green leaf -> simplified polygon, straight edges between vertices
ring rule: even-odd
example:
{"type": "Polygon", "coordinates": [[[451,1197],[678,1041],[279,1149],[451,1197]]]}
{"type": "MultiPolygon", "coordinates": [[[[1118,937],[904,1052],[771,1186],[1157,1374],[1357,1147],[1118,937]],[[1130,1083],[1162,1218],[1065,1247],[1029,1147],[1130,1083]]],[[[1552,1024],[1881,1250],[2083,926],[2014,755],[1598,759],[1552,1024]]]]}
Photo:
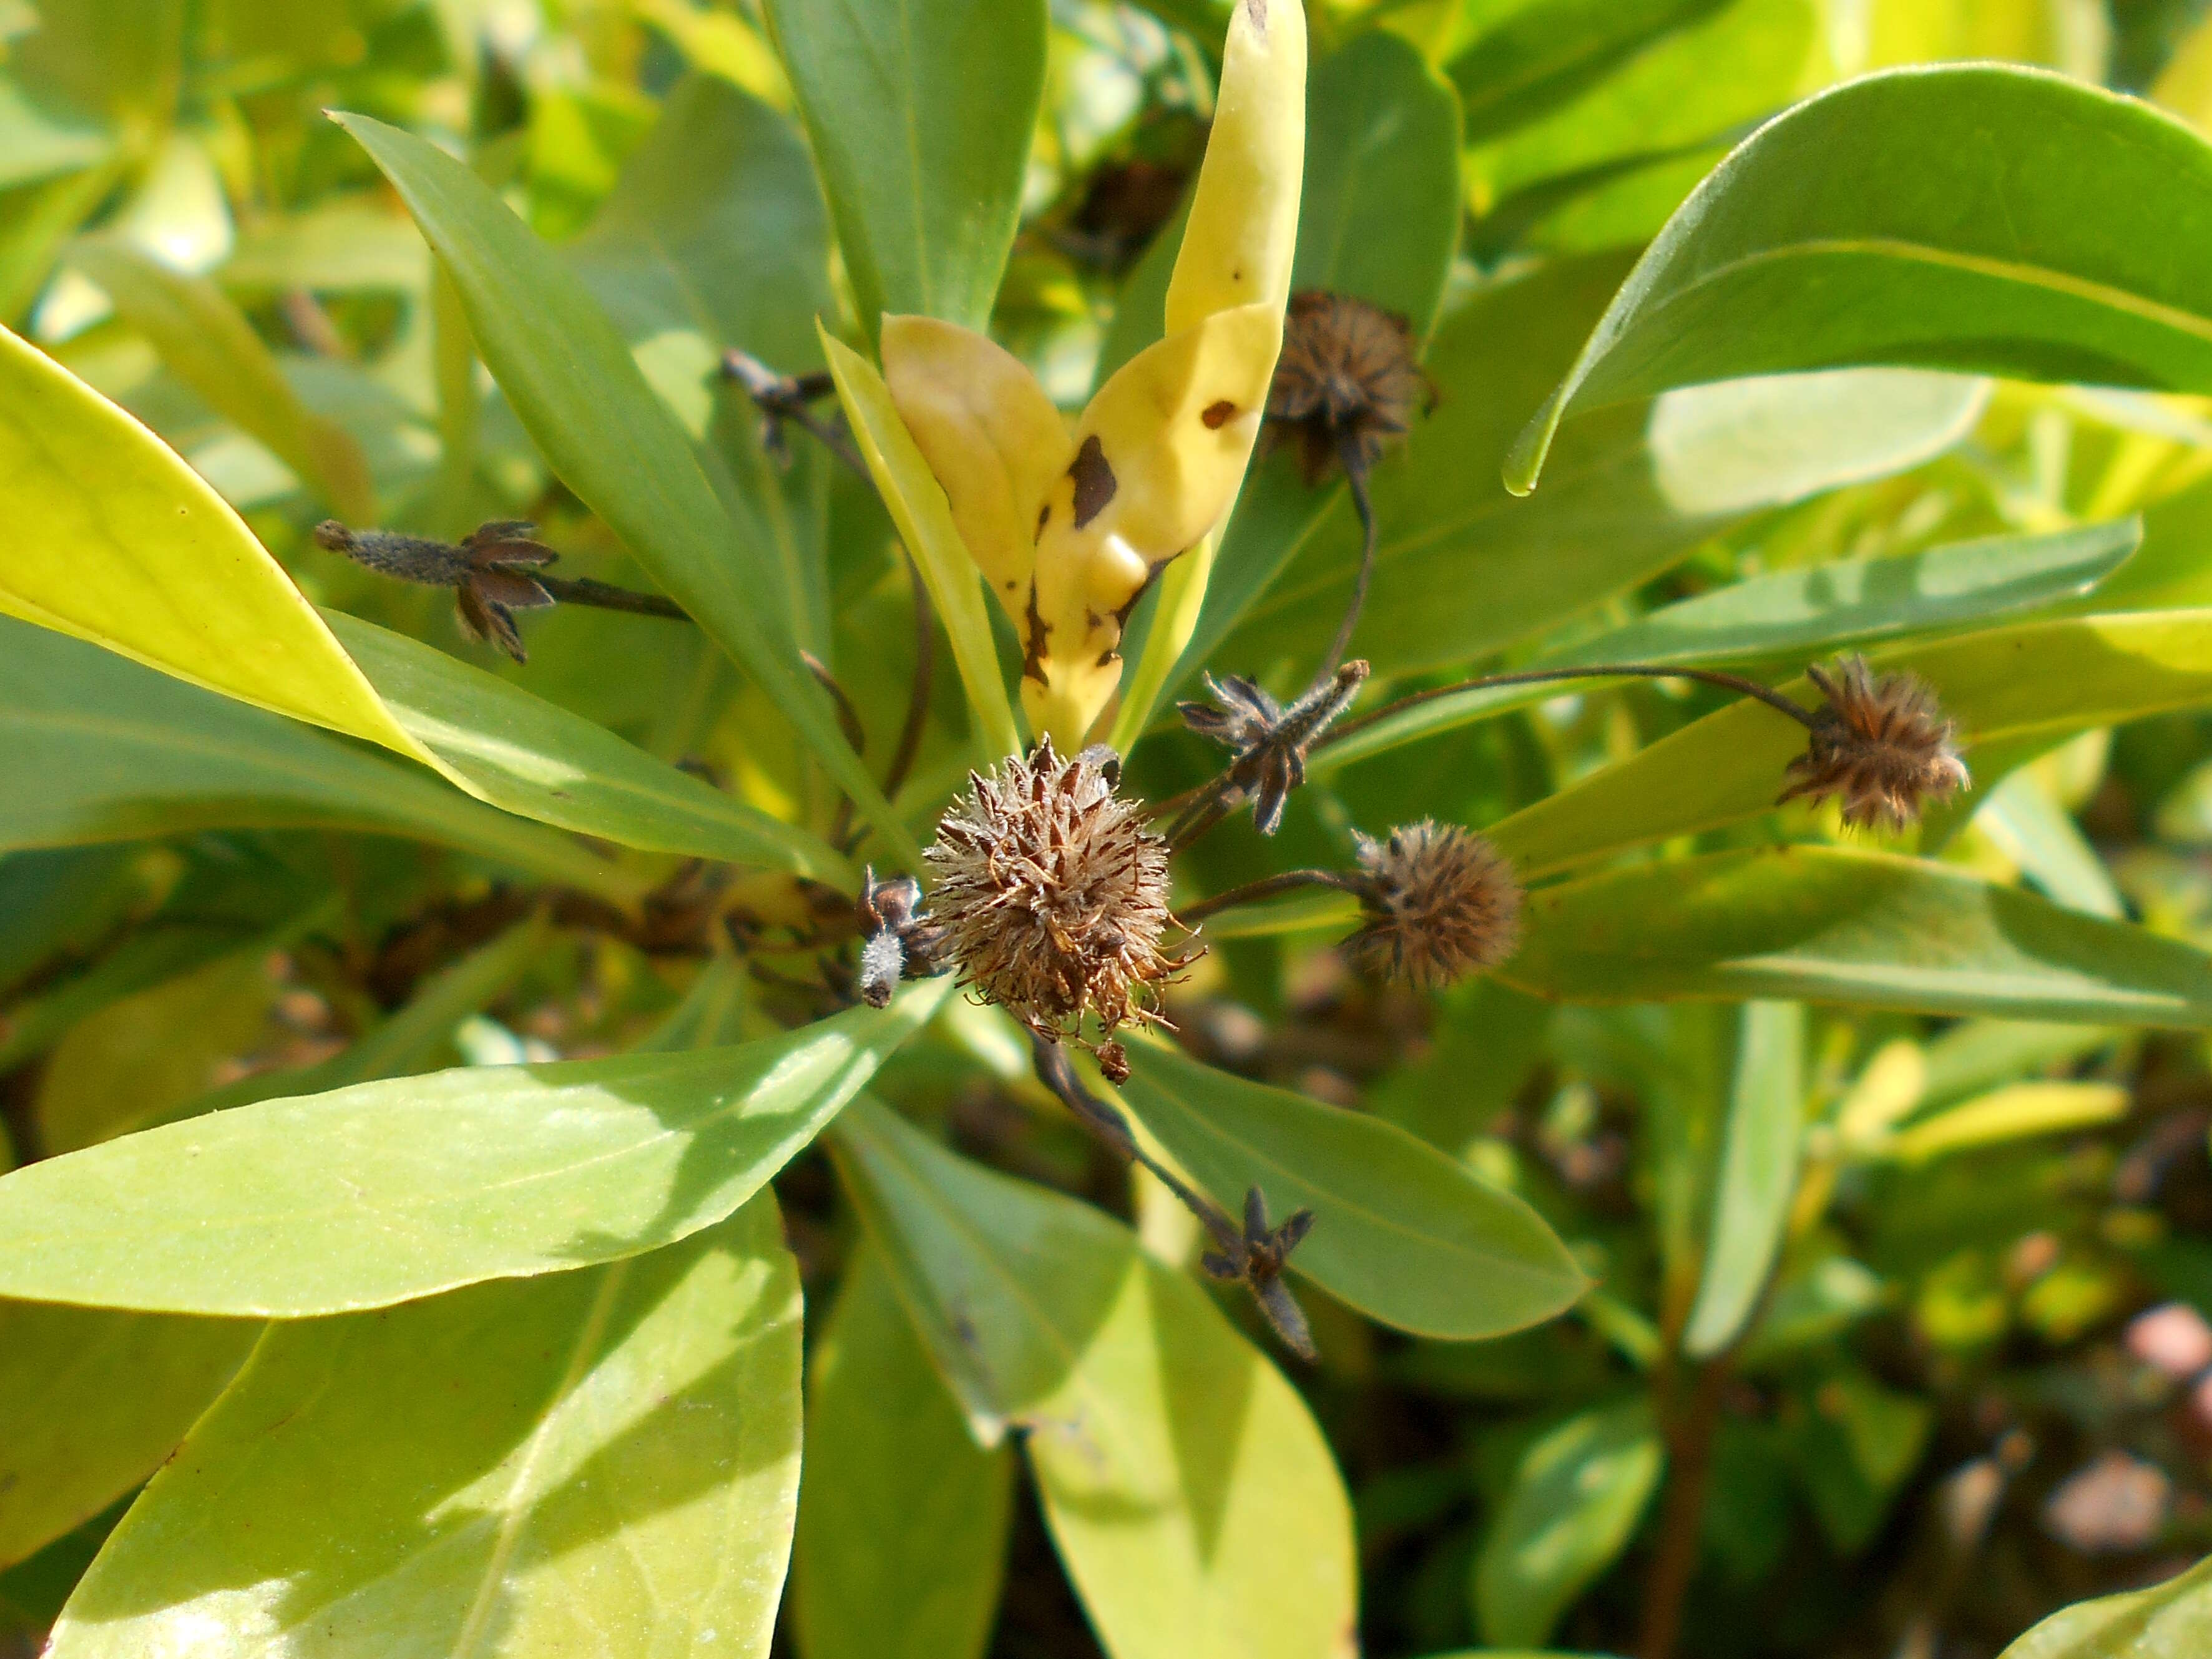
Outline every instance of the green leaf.
{"type": "Polygon", "coordinates": [[[1048,8],[1039,0],[770,0],[765,9],[830,200],[861,325],[872,341],[884,311],[927,314],[980,330],[988,319],[1018,225],[1024,177],[1042,101],[1047,56],[1048,8]]]}
{"type": "Polygon", "coordinates": [[[314,1652],[335,1659],[437,1653],[480,1659],[571,1652],[765,1654],[774,1624],[799,1480],[800,1286],[765,1194],[725,1224],[636,1260],[523,1282],[481,1285],[392,1310],[277,1327],[128,1514],[68,1603],[49,1650],[58,1659],[118,1659],[209,1648],[247,1659],[314,1652]]]}
{"type": "Polygon", "coordinates": [[[849,1257],[835,1311],[811,1358],[806,1466],[796,1542],[796,1625],[805,1659],[981,1659],[998,1607],[1012,1502],[1012,1449],[979,1449],[917,1339],[877,1249],[865,1242],[849,1257]]]}
{"type": "MultiPolygon", "coordinates": [[[[1458,240],[1462,213],[1458,170],[1459,125],[1456,100],[1411,46],[1392,34],[1364,33],[1316,65],[1310,85],[1304,185],[1293,289],[1322,288],[1355,296],[1406,318],[1414,341],[1425,343],[1433,328],[1458,240]]],[[[1164,690],[1196,673],[1264,592],[1343,490],[1310,489],[1287,455],[1254,466],[1222,543],[1195,629],[1164,690]]],[[[1141,345],[1159,336],[1166,275],[1163,264],[1156,293],[1133,281],[1121,304],[1146,306],[1141,345]]],[[[1180,226],[1164,236],[1169,263],[1180,240],[1180,226]]]]}
{"type": "Polygon", "coordinates": [[[479,804],[431,776],[229,698],[216,696],[61,634],[0,618],[0,849],[137,839],[210,828],[314,827],[394,834],[451,845],[522,870],[620,898],[634,893],[635,879],[567,836],[479,804]]]}
{"type": "Polygon", "coordinates": [[[268,447],[303,483],[317,490],[340,515],[359,524],[374,520],[375,507],[367,460],[351,436],[334,422],[313,414],[302,404],[274,356],[237,307],[212,281],[171,270],[125,241],[109,236],[80,242],[69,252],[69,261],[107,294],[122,321],[145,337],[171,372],[222,416],[268,447]]]}
{"type": "Polygon", "coordinates": [[[1315,1225],[1291,1258],[1292,1269],[1373,1318],[1418,1334],[1457,1340],[1493,1337],[1550,1319],[1571,1306],[1589,1284],[1566,1249],[1540,1216],[1517,1196],[1479,1181],[1463,1166],[1393,1124],[1221,1073],[1152,1044],[1131,1048],[1132,1076],[1124,1091],[1128,1106],[1194,1181],[1233,1213],[1250,1186],[1263,1190],[1271,1218],[1311,1208],[1315,1225]]]}
{"type": "MultiPolygon", "coordinates": [[[[2141,543],[2142,520],[2130,519],[2038,536],[2002,536],[1939,546],[1916,555],[1838,561],[1747,578],[1668,606],[1588,641],[1537,656],[1531,667],[1616,663],[1711,665],[1813,654],[1902,635],[1936,633],[2087,594],[2130,556],[2141,543]]],[[[1317,751],[1312,763],[1317,773],[1555,696],[1560,685],[1542,684],[1464,691],[1416,705],[1317,751]]]]}
{"type": "Polygon", "coordinates": [[[937,615],[945,627],[986,761],[993,765],[1005,755],[1025,752],[1008,696],[981,589],[981,578],[960,536],[944,492],[897,412],[879,372],[867,361],[823,331],[821,343],[856,442],[906,546],[922,574],[937,615]]]}
{"type": "Polygon", "coordinates": [[[265,1103],[145,1131],[0,1177],[0,1295],[152,1310],[300,1316],[382,1306],[488,1279],[530,1276],[629,1256],[684,1237],[730,1215],[813,1137],[890,1052],[934,1010],[945,994],[939,984],[910,992],[887,1011],[861,1009],[778,1036],[732,1048],[555,1064],[463,1069],[265,1103]]]}
{"type": "Polygon", "coordinates": [[[1298,1396],[1192,1281],[1148,1256],[1128,1231],[1084,1204],[967,1163],[866,1099],[854,1103],[830,1142],[842,1175],[924,1343],[981,1437],[1019,1425],[1054,1542],[1110,1659],[1343,1659],[1354,1627],[1356,1585],[1349,1505],[1324,1440],[1298,1396]]]}
{"type": "Polygon", "coordinates": [[[559,477],[611,527],[649,574],[738,661],[787,715],[901,861],[919,867],[921,849],[840,733],[834,708],[758,596],[778,590],[781,578],[763,550],[738,538],[693,453],[689,435],[649,386],[615,329],[573,273],[466,167],[421,139],[362,116],[338,118],[396,185],[458,289],[480,352],[526,428],[559,477]]]}
{"type": "Polygon", "coordinates": [[[811,833],[761,812],[586,720],[510,683],[418,641],[338,613],[327,613],[327,623],[404,727],[483,799],[529,818],[633,848],[780,869],[836,883],[854,880],[850,862],[811,833]]]}
{"type": "MultiPolygon", "coordinates": [[[[2069,734],[2212,702],[2212,611],[2183,611],[2071,617],[2030,623],[1869,655],[1881,671],[1909,670],[1927,681],[1959,726],[1972,766],[1978,751],[2028,741],[2048,746],[2069,734]]],[[[1493,826],[1490,837],[1532,876],[1654,842],[1741,822],[1771,811],[1788,762],[1803,750],[1803,728],[1748,698],[1716,712],[1493,826]]],[[[1817,707],[1818,694],[1802,678],[1778,688],[1805,707],[1817,707]]],[[[1806,809],[1793,808],[1790,816],[1802,823],[1806,809]]]]}
{"type": "Polygon", "coordinates": [[[8,561],[0,574],[0,611],[85,639],[197,685],[428,759],[396,723],[291,580],[225,501],[154,434],[27,343],[0,330],[0,514],[11,528],[8,561]]]}
{"type": "Polygon", "coordinates": [[[1742,1330],[1768,1280],[1780,1250],[1796,1188],[1805,1094],[1803,1008],[1795,1003],[1752,1002],[1742,1010],[1736,1061],[1720,1152],[1711,1230],[1698,1293],[1683,1332],[1683,1348],[1693,1358],[1707,1358],[1726,1350],[1742,1330]]]}
{"type": "Polygon", "coordinates": [[[1648,1398],[1639,1398],[1580,1413],[1541,1437],[1522,1455],[1504,1503],[1483,1540],[1475,1566],[1472,1598],[1485,1639],[1511,1647],[1543,1644],[1570,1604],[1622,1551],[1657,1486],[1666,1456],[1648,1398]]]}
{"type": "Polygon", "coordinates": [[[1784,999],[1923,1012],[2187,1028],[2212,1026],[2212,957],[2139,927],[2080,915],[1948,866],[1868,852],[1801,846],[1728,852],[1619,870],[1537,890],[1528,900],[1526,939],[1498,976],[1529,992],[1572,1000],[1784,999]]]}
{"type": "Polygon", "coordinates": [[[2212,261],[2173,256],[2212,234],[2212,151],[2189,128],[2146,105],[2051,75],[1990,64],[1897,71],[1863,78],[1807,101],[1746,140],[1694,192],[1641,259],[1571,369],[1516,442],[1504,476],[1517,493],[1533,488],[1559,424],[1567,415],[1702,381],[1857,363],[1910,365],[2177,391],[2212,391],[2212,261]]]}
{"type": "Polygon", "coordinates": [[[1954,1152],[2039,1135],[2073,1132],[2116,1121],[2127,1115],[2132,1103],[2128,1090],[2112,1084],[2031,1081],[2012,1084],[1921,1118],[1875,1146],[1875,1154],[1917,1164],[1954,1152]]]}
{"type": "Polygon", "coordinates": [[[1727,0],[1538,0],[1512,8],[1452,59],[1447,71],[1463,100],[1470,143],[1520,127],[1599,82],[1651,42],[1723,8],[1727,0]]]}
{"type": "Polygon", "coordinates": [[[46,105],[29,93],[15,77],[0,78],[0,189],[7,189],[99,166],[115,151],[117,140],[108,130],[70,111],[46,105]]]}
{"type": "Polygon", "coordinates": [[[0,1567],[21,1560],[98,1513],[142,1481],[169,1453],[228,1381],[263,1328],[253,1322],[179,1318],[0,1301],[0,1567]]]}
{"type": "Polygon", "coordinates": [[[2047,1618],[2008,1647],[1999,1659],[2190,1659],[2212,1647],[2212,1559],[2208,1559],[2153,1588],[2079,1602],[2047,1618]]]}

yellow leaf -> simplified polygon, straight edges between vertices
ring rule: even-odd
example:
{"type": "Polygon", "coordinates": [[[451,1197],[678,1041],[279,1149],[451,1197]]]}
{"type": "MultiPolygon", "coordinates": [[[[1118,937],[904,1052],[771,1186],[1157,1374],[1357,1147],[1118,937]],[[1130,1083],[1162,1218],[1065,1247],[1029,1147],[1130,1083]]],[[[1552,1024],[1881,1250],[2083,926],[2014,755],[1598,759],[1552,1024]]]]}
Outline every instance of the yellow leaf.
{"type": "Polygon", "coordinates": [[[1076,449],[1063,418],[1024,363],[986,337],[957,325],[926,317],[886,314],[880,331],[884,379],[897,411],[944,491],[962,539],[996,596],[1018,626],[1036,556],[1038,513],[1055,480],[1065,472],[1076,449]]]}
{"type": "Polygon", "coordinates": [[[226,502],[149,430],[25,342],[0,328],[0,514],[10,532],[0,563],[0,611],[88,641],[175,677],[283,714],[368,740],[434,765],[433,757],[404,731],[297,587],[226,502]]]}
{"type": "Polygon", "coordinates": [[[1229,28],[1214,119],[1166,301],[1165,327],[1172,335],[1216,313],[1257,301],[1280,312],[1288,296],[1295,247],[1304,146],[1306,37],[1301,0],[1237,0],[1229,28]]]}

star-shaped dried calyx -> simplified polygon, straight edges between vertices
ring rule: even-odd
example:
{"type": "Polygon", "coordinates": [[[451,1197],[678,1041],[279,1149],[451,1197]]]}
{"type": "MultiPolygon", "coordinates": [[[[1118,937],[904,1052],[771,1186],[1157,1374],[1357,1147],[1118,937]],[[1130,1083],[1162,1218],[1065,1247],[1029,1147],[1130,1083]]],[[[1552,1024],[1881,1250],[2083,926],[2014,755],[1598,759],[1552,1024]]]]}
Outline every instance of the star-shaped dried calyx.
{"type": "Polygon", "coordinates": [[[1268,1226],[1263,1193],[1255,1186],[1247,1190],[1242,1236],[1218,1238],[1224,1249],[1202,1254],[1200,1265],[1215,1279],[1244,1283],[1277,1334],[1299,1357],[1310,1361],[1317,1358],[1307,1319],[1281,1278],[1290,1256],[1310,1231],[1316,1217],[1310,1209],[1299,1209],[1274,1228],[1268,1226]]]}
{"type": "Polygon", "coordinates": [[[462,627],[471,640],[492,642],[519,664],[527,658],[512,612],[552,606],[554,596],[533,573],[556,562],[559,555],[535,539],[536,526],[526,520],[495,520],[482,525],[459,544],[380,529],[355,530],[331,520],[317,525],[313,536],[319,546],[343,555],[372,571],[414,583],[453,588],[462,627]]]}
{"type": "Polygon", "coordinates": [[[1349,706],[1370,673],[1367,662],[1357,659],[1345,664],[1286,708],[1255,682],[1242,676],[1206,677],[1214,702],[1184,702],[1177,707],[1188,729],[1226,745],[1232,756],[1220,800],[1231,805],[1248,797],[1253,800],[1255,827],[1269,836],[1278,830],[1289,794],[1306,781],[1308,757],[1313,745],[1349,706]]]}
{"type": "Polygon", "coordinates": [[[1931,689],[1917,676],[1905,672],[1875,675],[1861,656],[1839,659],[1832,671],[1812,665],[1808,675],[1827,701],[1812,720],[1808,749],[1787,768],[1791,781],[1777,803],[1801,798],[1814,803],[1832,795],[1840,798],[1843,823],[1852,829],[1903,828],[1917,822],[1926,803],[1944,800],[1972,782],[1957,748],[1955,722],[1943,713],[1931,689]]]}
{"type": "Polygon", "coordinates": [[[1284,339],[1265,412],[1272,431],[1296,440],[1300,471],[1309,484],[1318,483],[1340,464],[1365,471],[1389,441],[1407,433],[1416,404],[1433,405],[1433,387],[1417,361],[1407,319],[1352,296],[1321,289],[1306,289],[1291,295],[1286,313],[1284,339]]]}

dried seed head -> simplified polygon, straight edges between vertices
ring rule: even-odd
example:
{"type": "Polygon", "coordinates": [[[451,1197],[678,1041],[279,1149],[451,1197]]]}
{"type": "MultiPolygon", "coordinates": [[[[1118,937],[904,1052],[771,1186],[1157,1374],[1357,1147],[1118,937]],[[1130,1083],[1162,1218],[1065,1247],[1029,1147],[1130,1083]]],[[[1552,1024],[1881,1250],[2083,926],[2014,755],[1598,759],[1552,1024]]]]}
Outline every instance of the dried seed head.
{"type": "Polygon", "coordinates": [[[1347,950],[1358,966],[1376,977],[1405,980],[1423,989],[1438,988],[1496,967],[1511,956],[1519,945],[1522,890],[1508,862],[1483,838],[1455,826],[1425,820],[1394,829],[1384,839],[1358,838],[1366,922],[1348,942],[1347,950]]]}
{"type": "Polygon", "coordinates": [[[1265,413],[1278,432],[1297,434],[1300,469],[1308,483],[1318,483],[1338,463],[1347,441],[1363,469],[1371,465],[1387,441],[1407,432],[1416,401],[1432,402],[1429,381],[1416,360],[1407,319],[1348,295],[1312,289],[1293,295],[1287,304],[1283,342],[1265,413]]]}
{"type": "Polygon", "coordinates": [[[1071,761],[1060,760],[1048,738],[1029,757],[1010,757],[989,776],[970,773],[970,792],[948,811],[926,856],[937,878],[929,910],[963,982],[1048,1040],[1072,1034],[1086,1009],[1107,1029],[1155,1019],[1158,990],[1194,957],[1165,953],[1159,944],[1169,924],[1167,843],[1145,830],[1139,807],[1115,794],[1120,763],[1110,750],[1093,747],[1071,761]]]}
{"type": "Polygon", "coordinates": [[[1942,710],[1930,688],[1910,672],[1874,675],[1862,657],[1842,658],[1832,672],[1813,665],[1808,674],[1828,701],[1814,720],[1808,750],[1787,768],[1791,781],[1777,803],[1801,798],[1815,802],[1834,794],[1841,798],[1843,821],[1852,829],[1903,828],[1917,821],[1925,803],[1946,799],[1972,781],[1955,745],[1955,724],[1942,710]]]}
{"type": "Polygon", "coordinates": [[[556,551],[534,540],[535,526],[526,520],[500,520],[483,523],[459,545],[386,530],[353,530],[333,520],[317,524],[312,535],[319,546],[343,554],[368,568],[403,580],[454,588],[459,623],[471,640],[492,642],[519,663],[527,658],[512,614],[514,610],[550,607],[554,598],[531,572],[556,562],[556,551]]]}

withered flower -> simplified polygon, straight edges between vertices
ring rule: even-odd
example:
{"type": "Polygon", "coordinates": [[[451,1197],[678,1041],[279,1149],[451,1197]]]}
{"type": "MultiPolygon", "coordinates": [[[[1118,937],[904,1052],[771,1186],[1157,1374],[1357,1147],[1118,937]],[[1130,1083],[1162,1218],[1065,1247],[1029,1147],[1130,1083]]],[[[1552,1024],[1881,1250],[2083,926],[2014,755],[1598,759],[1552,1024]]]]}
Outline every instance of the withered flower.
{"type": "Polygon", "coordinates": [[[1048,1041],[1073,1035],[1087,1009],[1109,1033],[1122,1024],[1155,1020],[1159,989],[1194,958],[1162,951],[1160,940],[1170,924],[1167,844],[1144,828],[1140,807],[1116,794],[1121,763],[1111,750],[1096,746],[1063,762],[1047,738],[1027,757],[1010,757],[989,776],[970,772],[970,791],[947,812],[926,856],[936,877],[929,912],[944,935],[943,957],[958,968],[962,982],[1048,1041]]]}
{"type": "Polygon", "coordinates": [[[1364,474],[1389,441],[1407,432],[1416,402],[1433,402],[1431,383],[1415,359],[1411,328],[1407,319],[1349,295],[1311,289],[1294,294],[1288,301],[1284,338],[1265,412],[1275,433],[1297,437],[1301,473],[1309,484],[1319,483],[1341,460],[1364,474]]]}
{"type": "Polygon", "coordinates": [[[512,612],[553,605],[555,597],[532,572],[556,562],[558,554],[534,539],[535,526],[526,520],[499,520],[483,524],[458,545],[383,529],[354,530],[334,520],[325,520],[313,532],[317,544],[379,573],[415,583],[453,588],[460,624],[471,640],[492,642],[519,664],[527,659],[512,612]]]}
{"type": "Polygon", "coordinates": [[[864,935],[857,988],[863,1000],[878,1009],[887,1006],[902,977],[929,977],[944,972],[942,930],[921,911],[921,888],[912,876],[879,881],[872,867],[865,870],[863,889],[854,910],[864,935]]]}
{"type": "Polygon", "coordinates": [[[1486,840],[1461,828],[1425,819],[1394,829],[1382,840],[1359,836],[1358,885],[1367,920],[1346,946],[1355,963],[1376,977],[1406,981],[1422,989],[1437,988],[1496,967],[1511,957],[1519,944],[1522,890],[1508,862],[1486,840]]]}
{"type": "Polygon", "coordinates": [[[1227,777],[1231,799],[1253,799],[1255,827],[1263,835],[1273,836],[1279,827],[1288,795],[1306,780],[1307,757],[1315,742],[1348,707],[1369,674],[1368,663],[1356,660],[1343,665],[1286,708],[1255,682],[1242,676],[1205,677],[1214,702],[1184,702],[1177,707],[1188,729],[1228,746],[1233,757],[1227,777]]]}
{"type": "Polygon", "coordinates": [[[1930,687],[1909,672],[1875,676],[1861,656],[1842,658],[1831,671],[1814,665],[1807,672],[1827,702],[1813,720],[1808,751],[1789,764],[1790,784],[1777,803],[1801,798],[1815,803],[1831,795],[1840,796],[1842,821],[1853,829],[1904,828],[1917,821],[1925,803],[1945,799],[1972,781],[1956,750],[1955,722],[1943,714],[1930,687]]]}

